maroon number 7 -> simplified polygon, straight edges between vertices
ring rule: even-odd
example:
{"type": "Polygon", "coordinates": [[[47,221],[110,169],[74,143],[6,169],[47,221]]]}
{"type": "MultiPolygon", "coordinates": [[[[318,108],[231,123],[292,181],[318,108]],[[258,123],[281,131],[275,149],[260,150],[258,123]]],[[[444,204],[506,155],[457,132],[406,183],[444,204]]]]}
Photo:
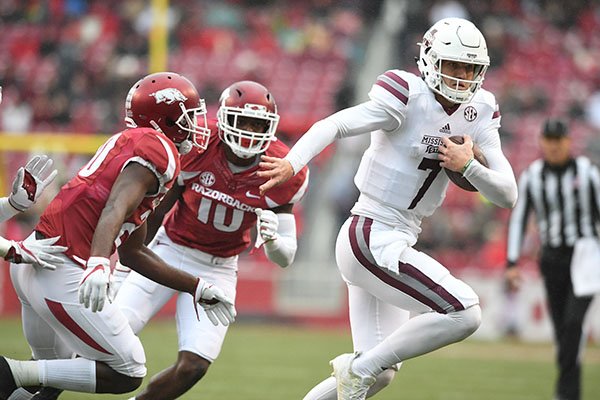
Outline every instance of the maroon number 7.
{"type": "Polygon", "coordinates": [[[430,170],[430,171],[416,195],[407,209],[414,209],[419,201],[421,200],[441,169],[440,160],[431,159],[427,158],[423,158],[418,167],[419,170],[430,170]]]}

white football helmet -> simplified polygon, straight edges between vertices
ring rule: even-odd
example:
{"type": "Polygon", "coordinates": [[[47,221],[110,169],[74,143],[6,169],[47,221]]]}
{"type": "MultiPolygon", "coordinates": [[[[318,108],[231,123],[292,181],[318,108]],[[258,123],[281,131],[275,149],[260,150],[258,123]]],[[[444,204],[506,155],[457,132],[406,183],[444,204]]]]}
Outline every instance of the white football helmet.
{"type": "Polygon", "coordinates": [[[461,18],[446,18],[436,22],[425,34],[420,45],[420,56],[417,64],[423,78],[431,90],[441,95],[453,103],[468,103],[483,83],[485,73],[490,63],[485,39],[482,34],[472,22],[461,18]],[[472,80],[465,80],[442,74],[442,62],[447,60],[460,62],[475,65],[475,73],[472,80]],[[456,82],[450,86],[441,78],[446,78],[456,82]],[[459,89],[461,83],[468,85],[468,89],[464,90],[459,89]]]}
{"type": "Polygon", "coordinates": [[[276,141],[275,134],[280,117],[277,112],[277,108],[272,94],[261,84],[251,81],[240,81],[229,86],[222,94],[220,100],[220,106],[217,113],[219,138],[229,146],[234,154],[241,158],[251,158],[266,151],[272,141],[276,141]],[[265,130],[261,132],[257,132],[240,128],[239,124],[240,118],[247,118],[264,121],[265,130]]]}

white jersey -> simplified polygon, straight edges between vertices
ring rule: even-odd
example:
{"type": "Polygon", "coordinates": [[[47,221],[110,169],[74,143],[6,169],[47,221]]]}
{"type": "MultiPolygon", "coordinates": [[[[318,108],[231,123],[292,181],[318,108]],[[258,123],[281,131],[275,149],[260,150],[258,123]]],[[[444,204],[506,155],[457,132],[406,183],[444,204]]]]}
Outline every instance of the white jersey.
{"type": "Polygon", "coordinates": [[[435,98],[434,94],[420,77],[404,71],[390,70],[379,76],[369,94],[371,100],[344,110],[316,123],[296,144],[286,157],[296,172],[335,139],[367,133],[371,133],[371,145],[365,152],[355,177],[355,183],[362,194],[351,212],[397,227],[407,227],[412,234],[418,234],[421,219],[432,214],[444,199],[449,181],[438,160],[438,150],[443,136],[468,135],[481,149],[489,164],[489,169],[474,160],[463,175],[489,200],[500,207],[512,207],[516,201],[517,187],[513,171],[501,149],[498,129],[500,125],[500,113],[493,94],[481,88],[469,103],[456,105],[450,109],[443,107],[435,98]]]}
{"type": "Polygon", "coordinates": [[[370,99],[400,122],[397,128],[391,131],[377,130],[371,133],[371,144],[364,154],[355,178],[355,182],[361,193],[395,209],[402,210],[410,210],[419,216],[430,216],[443,201],[449,181],[439,164],[437,153],[442,137],[467,134],[482,147],[484,143],[499,143],[498,130],[500,123],[500,117],[494,96],[485,90],[479,90],[469,104],[456,105],[452,110],[445,109],[436,100],[432,92],[421,78],[405,71],[393,70],[381,75],[369,93],[370,99]]]}

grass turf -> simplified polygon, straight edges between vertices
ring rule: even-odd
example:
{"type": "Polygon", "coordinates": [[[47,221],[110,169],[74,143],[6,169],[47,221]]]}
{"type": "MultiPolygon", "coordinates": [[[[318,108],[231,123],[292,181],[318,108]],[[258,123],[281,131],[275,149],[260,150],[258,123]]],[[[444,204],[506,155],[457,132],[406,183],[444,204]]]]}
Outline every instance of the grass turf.
{"type": "MultiPolygon", "coordinates": [[[[313,330],[291,326],[271,325],[250,325],[238,323],[231,328],[220,357],[208,372],[207,376],[181,399],[256,400],[276,400],[301,399],[312,386],[330,374],[328,361],[338,354],[351,350],[350,336],[344,331],[313,330]]],[[[376,396],[376,400],[551,400],[555,376],[554,351],[550,344],[529,344],[509,341],[495,342],[482,342],[467,340],[405,363],[391,386],[376,396]]],[[[146,351],[149,373],[147,378],[175,361],[177,347],[174,323],[170,321],[152,321],[141,335],[146,351]]],[[[2,335],[0,354],[15,358],[24,359],[29,357],[28,348],[21,332],[20,322],[15,319],[0,319],[0,331],[2,335]]],[[[600,398],[600,346],[588,346],[584,359],[583,400],[594,400],[600,398]]],[[[106,399],[127,399],[132,395],[88,395],[76,393],[65,393],[60,398],[65,400],[106,399]]]]}

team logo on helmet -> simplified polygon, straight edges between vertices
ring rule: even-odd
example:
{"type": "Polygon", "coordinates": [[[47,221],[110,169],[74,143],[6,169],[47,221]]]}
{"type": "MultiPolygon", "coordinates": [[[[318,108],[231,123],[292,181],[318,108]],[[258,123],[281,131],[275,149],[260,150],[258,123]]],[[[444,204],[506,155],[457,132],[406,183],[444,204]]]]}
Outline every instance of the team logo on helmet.
{"type": "Polygon", "coordinates": [[[177,101],[184,102],[188,99],[178,89],[174,88],[165,88],[149,95],[155,98],[157,104],[164,102],[169,106],[177,101]]]}
{"type": "Polygon", "coordinates": [[[215,177],[213,173],[209,171],[206,171],[201,174],[199,178],[201,183],[206,187],[208,187],[212,186],[215,182],[216,181],[215,177]]]}

